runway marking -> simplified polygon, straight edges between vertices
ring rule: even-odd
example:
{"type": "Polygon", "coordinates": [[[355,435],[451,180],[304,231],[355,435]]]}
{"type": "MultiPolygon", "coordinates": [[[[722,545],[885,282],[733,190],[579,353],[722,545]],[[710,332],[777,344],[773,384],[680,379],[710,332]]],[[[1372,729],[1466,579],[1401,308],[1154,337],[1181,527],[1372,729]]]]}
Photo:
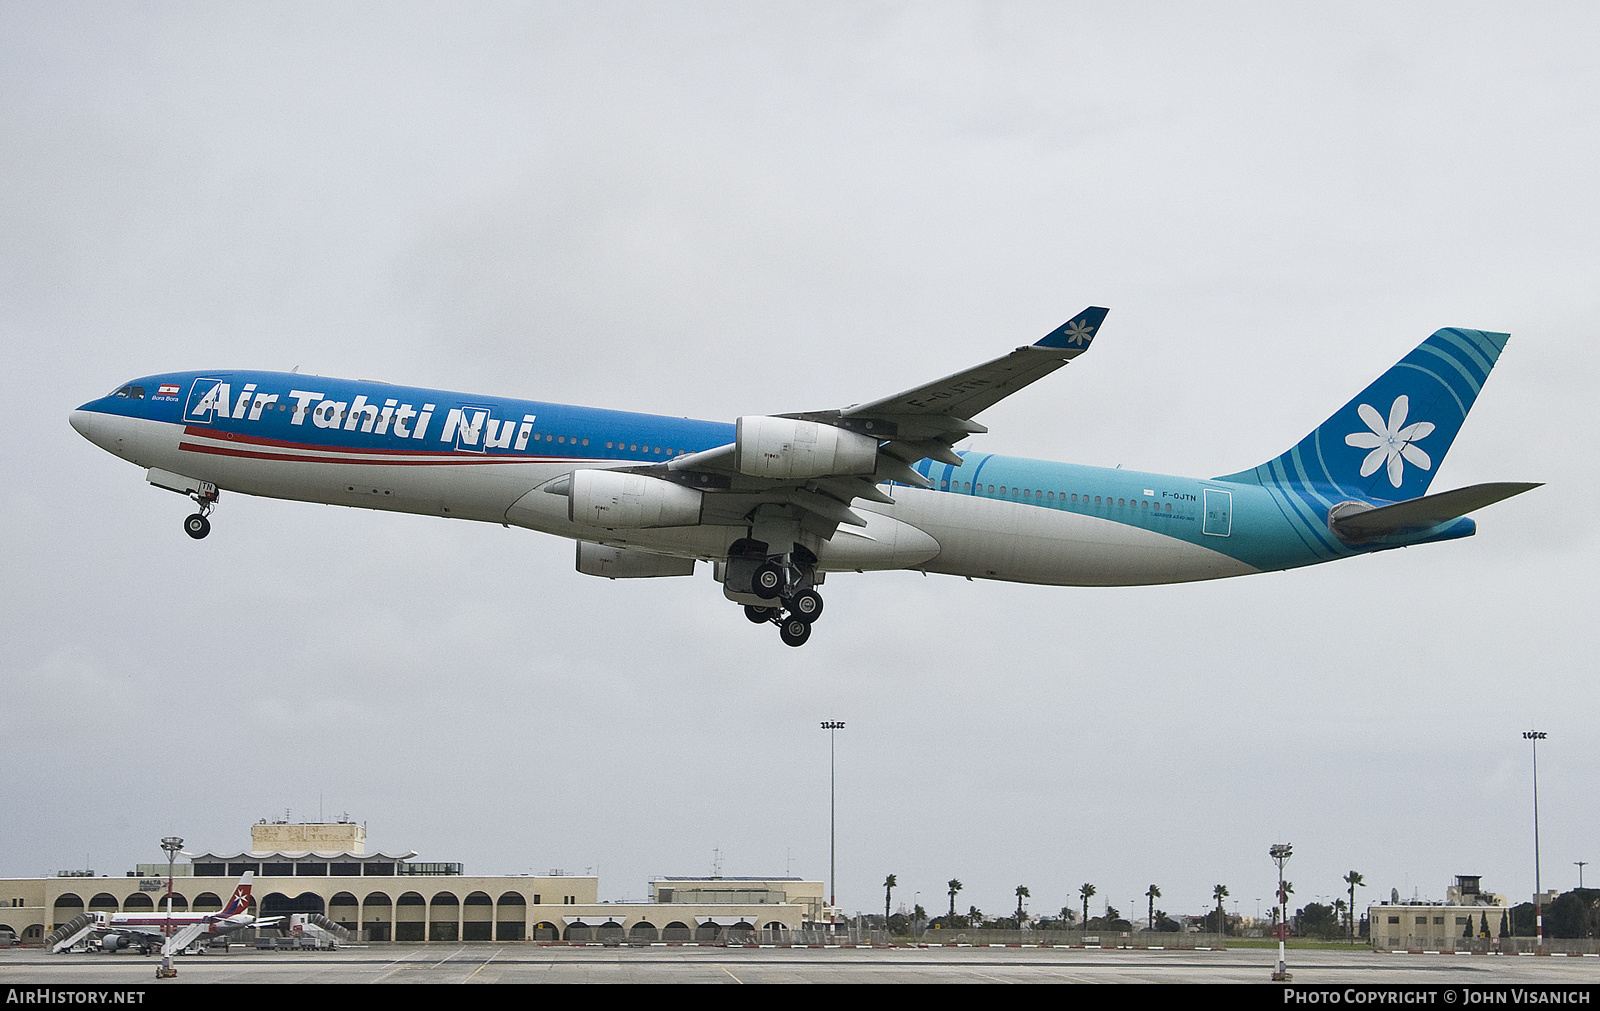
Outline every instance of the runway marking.
{"type": "Polygon", "coordinates": [[[719,967],[737,983],[743,985],[743,981],[725,967],[719,967]]]}
{"type": "Polygon", "coordinates": [[[477,968],[460,982],[464,984],[468,982],[500,954],[500,950],[497,950],[477,968]]]}
{"type": "Polygon", "coordinates": [[[466,950],[464,945],[455,952],[447,956],[439,962],[434,964],[431,968],[438,968],[458,955],[462,954],[466,950]]]}
{"type": "Polygon", "coordinates": [[[380,982],[387,976],[397,971],[401,967],[399,963],[405,962],[406,958],[403,956],[393,960],[389,963],[391,967],[387,972],[381,973],[370,982],[375,983],[380,982]]]}

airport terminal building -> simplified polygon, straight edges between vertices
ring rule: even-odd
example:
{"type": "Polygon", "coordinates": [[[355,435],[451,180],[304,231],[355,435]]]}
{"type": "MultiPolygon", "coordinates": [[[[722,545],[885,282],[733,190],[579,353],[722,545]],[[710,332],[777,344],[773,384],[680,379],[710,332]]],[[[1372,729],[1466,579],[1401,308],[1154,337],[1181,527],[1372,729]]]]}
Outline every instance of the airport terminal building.
{"type": "MultiPolygon", "coordinates": [[[[600,902],[598,876],[563,875],[467,876],[459,863],[418,862],[414,851],[367,853],[365,826],[354,822],[298,823],[264,821],[252,826],[249,851],[200,853],[174,868],[172,909],[179,912],[219,911],[244,872],[254,873],[251,913],[268,917],[300,912],[325,914],[363,942],[554,941],[710,942],[753,930],[782,935],[828,918],[823,882],[789,878],[663,878],[650,884],[650,900],[636,903],[600,902]]],[[[39,944],[50,931],[85,912],[151,912],[166,908],[167,864],[142,865],[120,878],[68,874],[52,877],[0,879],[0,930],[10,928],[25,944],[39,944]]]]}

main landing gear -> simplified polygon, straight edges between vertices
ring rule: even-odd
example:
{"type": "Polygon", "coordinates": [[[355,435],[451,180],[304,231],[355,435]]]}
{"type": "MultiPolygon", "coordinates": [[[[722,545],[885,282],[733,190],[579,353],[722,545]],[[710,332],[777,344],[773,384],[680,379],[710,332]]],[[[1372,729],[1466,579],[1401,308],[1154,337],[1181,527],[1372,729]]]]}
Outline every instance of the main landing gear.
{"type": "Polygon", "coordinates": [[[815,591],[807,590],[783,600],[781,607],[760,607],[746,604],[744,611],[747,619],[755,624],[771,623],[779,626],[780,636],[786,645],[797,647],[804,644],[810,636],[812,623],[822,611],[822,598],[815,591]]]}
{"type": "Polygon", "coordinates": [[[745,617],[754,624],[777,624],[783,642],[793,648],[804,644],[811,634],[811,625],[823,612],[823,599],[816,589],[815,557],[801,550],[787,556],[768,556],[748,550],[742,557],[732,551],[725,585],[731,597],[747,600],[753,597],[767,603],[745,603],[745,617]]]}
{"type": "Polygon", "coordinates": [[[199,511],[186,517],[184,521],[184,530],[193,539],[203,539],[209,534],[211,527],[208,516],[215,506],[220,494],[214,485],[207,483],[200,490],[189,493],[189,497],[197,503],[199,511]]]}

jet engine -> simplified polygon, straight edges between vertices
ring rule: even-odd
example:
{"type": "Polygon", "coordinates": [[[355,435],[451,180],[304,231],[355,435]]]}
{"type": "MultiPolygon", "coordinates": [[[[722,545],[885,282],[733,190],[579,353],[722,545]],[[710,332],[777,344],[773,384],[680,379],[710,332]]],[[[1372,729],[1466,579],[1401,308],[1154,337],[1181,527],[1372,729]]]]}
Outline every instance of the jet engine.
{"type": "Polygon", "coordinates": [[[608,528],[641,528],[697,525],[700,521],[703,495],[700,491],[655,478],[600,469],[582,469],[572,473],[567,494],[569,498],[569,517],[573,522],[608,528]]]}
{"type": "Polygon", "coordinates": [[[751,476],[786,480],[841,475],[870,475],[877,467],[878,441],[874,438],[829,425],[793,419],[763,416],[745,416],[736,420],[735,467],[740,473],[751,476]]]}
{"type": "Polygon", "coordinates": [[[122,935],[113,933],[114,934],[108,934],[101,938],[100,945],[103,950],[110,952],[114,952],[120,949],[128,946],[128,939],[122,935]]]}

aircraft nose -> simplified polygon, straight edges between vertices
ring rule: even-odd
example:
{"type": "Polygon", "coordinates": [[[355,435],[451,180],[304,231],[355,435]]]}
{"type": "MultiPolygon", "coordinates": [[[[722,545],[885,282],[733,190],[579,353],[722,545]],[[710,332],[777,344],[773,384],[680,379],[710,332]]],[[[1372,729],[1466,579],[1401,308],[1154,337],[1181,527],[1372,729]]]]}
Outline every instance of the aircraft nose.
{"type": "Polygon", "coordinates": [[[90,442],[103,447],[107,433],[104,417],[101,413],[87,409],[88,405],[71,412],[69,416],[69,422],[76,431],[90,442]]]}

